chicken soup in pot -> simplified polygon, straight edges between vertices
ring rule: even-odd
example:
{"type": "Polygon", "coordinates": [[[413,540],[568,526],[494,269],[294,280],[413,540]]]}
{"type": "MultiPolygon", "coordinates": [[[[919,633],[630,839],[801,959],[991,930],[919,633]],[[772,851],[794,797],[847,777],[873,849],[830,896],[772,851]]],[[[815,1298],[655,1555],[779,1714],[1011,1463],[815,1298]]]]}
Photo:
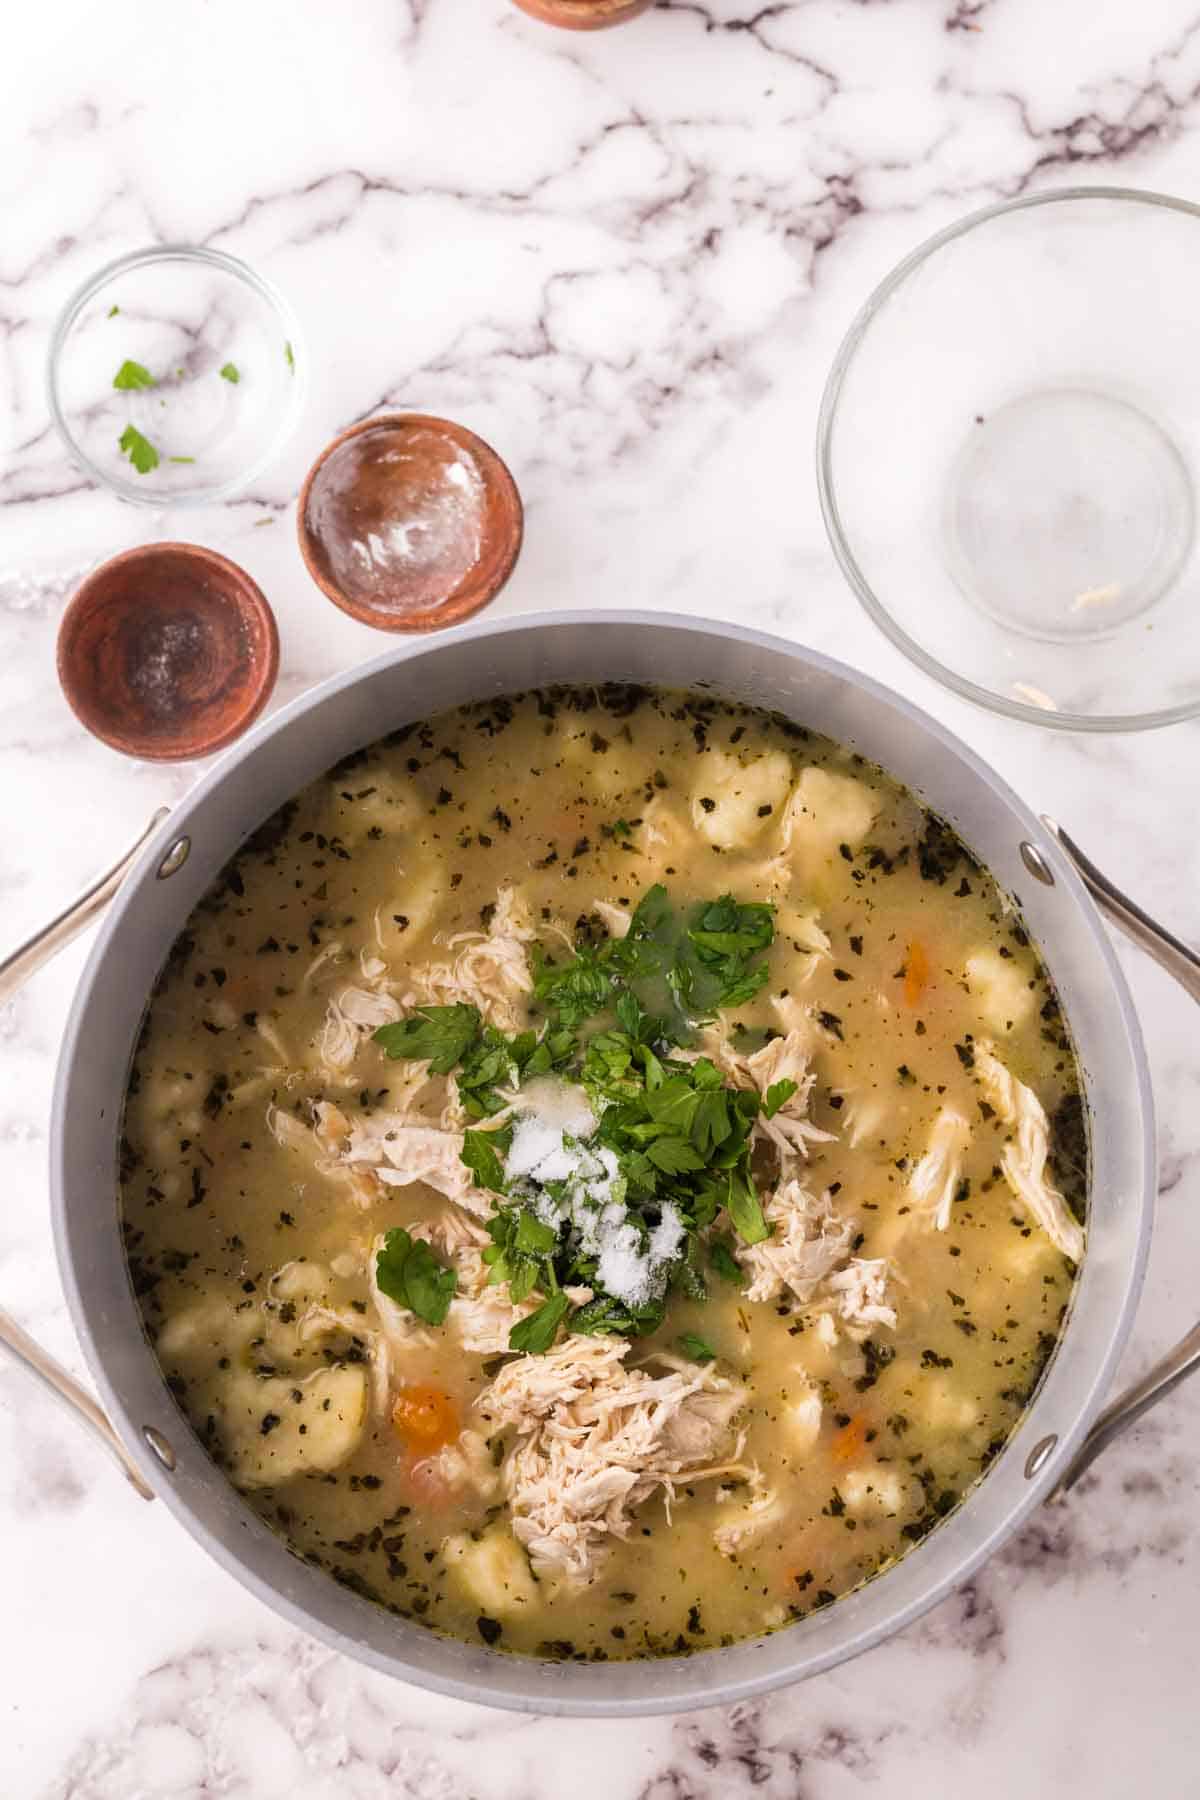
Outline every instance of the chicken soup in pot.
{"type": "Polygon", "coordinates": [[[531,1655],[599,1660],[680,1653],[732,1642],[800,1620],[891,1565],[951,1510],[1006,1442],[1055,1344],[1084,1245],[1087,1139],[1074,1054],[1047,975],[1011,904],[945,824],[875,766],[783,719],[694,694],[605,685],[484,702],[403,730],[344,761],[256,833],[195,912],[156,986],[129,1078],[121,1199],[131,1280],[166,1380],[215,1461],[295,1553],[397,1614],[449,1635],[531,1655]]]}

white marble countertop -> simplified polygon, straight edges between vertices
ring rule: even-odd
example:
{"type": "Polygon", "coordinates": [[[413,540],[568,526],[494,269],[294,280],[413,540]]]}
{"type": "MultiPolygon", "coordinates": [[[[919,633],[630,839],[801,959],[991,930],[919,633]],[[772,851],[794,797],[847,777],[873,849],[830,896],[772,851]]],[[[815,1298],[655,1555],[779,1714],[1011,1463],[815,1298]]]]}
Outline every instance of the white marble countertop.
{"type": "MultiPolygon", "coordinates": [[[[52,652],[61,605],[82,571],[123,546],[182,534],[211,544],[249,567],[277,610],[284,643],[277,704],[384,643],[325,604],[302,571],[292,503],[306,463],[342,425],[389,405],[443,411],[481,430],[510,461],[528,502],[526,550],[496,613],[629,602],[747,620],[862,665],[944,719],[1035,803],[1068,822],[1129,888],[1184,935],[1200,936],[1195,773],[1200,726],[1093,742],[997,721],[948,697],[903,662],[866,622],[835,569],[818,515],[810,449],[821,382],[847,318],[890,264],[932,230],[987,200],[1078,180],[1120,181],[1200,199],[1200,15],[1182,0],[799,0],[741,9],[735,0],[669,0],[625,29],[590,37],[554,32],[497,0],[173,0],[172,6],[58,1],[15,11],[5,33],[0,281],[0,826],[5,943],[18,941],[196,773],[126,762],[86,737],[59,696],[52,652]],[[213,244],[246,257],[283,287],[301,319],[313,376],[299,433],[251,494],[203,513],[152,514],[93,490],[71,467],[47,420],[42,371],[52,317],[82,278],[112,256],[157,240],[213,244]]],[[[18,1372],[0,1366],[0,1508],[5,1628],[0,1637],[0,1794],[98,1800],[212,1796],[299,1800],[500,1800],[598,1794],[609,1800],[839,1800],[859,1794],[1129,1796],[1147,1775],[1163,1798],[1200,1790],[1200,1717],[1196,1705],[1200,1389],[1183,1391],[1103,1460],[1068,1505],[1040,1514],[971,1585],[893,1643],[806,1686],[731,1710],[626,1724],[519,1718],[438,1699],[363,1671],[286,1626],[214,1566],[160,1507],[140,1503],[105,1460],[18,1372]]],[[[58,1037],[83,950],[77,946],[0,1014],[0,1299],[73,1368],[82,1368],[54,1268],[46,1199],[47,1112],[58,1037]]],[[[1200,1080],[1194,1011],[1156,970],[1123,951],[1148,1037],[1161,1115],[1161,1212],[1146,1297],[1126,1365],[1135,1373],[1194,1319],[1200,1239],[1200,1080]]]]}

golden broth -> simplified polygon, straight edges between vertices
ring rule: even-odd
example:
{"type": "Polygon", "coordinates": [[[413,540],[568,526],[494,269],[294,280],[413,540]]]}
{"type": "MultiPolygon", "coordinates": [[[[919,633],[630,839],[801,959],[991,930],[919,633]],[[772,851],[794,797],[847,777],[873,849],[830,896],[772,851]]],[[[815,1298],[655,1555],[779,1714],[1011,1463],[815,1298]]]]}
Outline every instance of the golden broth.
{"type": "MultiPolygon", "coordinates": [[[[335,1468],[247,1489],[247,1501],[307,1559],[404,1616],[451,1635],[532,1654],[613,1658],[694,1650],[758,1634],[830,1602],[905,1553],[974,1482],[1015,1425],[1059,1331],[1075,1268],[1015,1202],[1000,1168],[1011,1129],[981,1095],[971,1046],[986,1036],[1055,1120],[1053,1176],[1078,1208],[1086,1187],[1076,1069],[1045,969],[990,879],[897,783],[836,745],[754,711],[684,694],[608,688],[548,693],[461,709],[348,758],[258,833],[195,913],[156,989],[135,1061],[126,1110],[122,1202],[131,1272],[147,1328],[178,1401],[215,1457],[245,1471],[257,1452],[236,1434],[262,1428],[247,1397],[261,1383],[366,1368],[374,1319],[367,1267],[376,1234],[447,1211],[451,1203],[423,1184],[390,1187],[369,1202],[279,1137],[280,1116],[308,1127],[313,1102],[329,1098],[352,1117],[397,1104],[405,1072],[365,1036],[349,1070],[333,1075],[321,1054],[331,984],[379,957],[396,989],[457,933],[478,930],[505,883],[517,887],[540,927],[595,934],[595,901],[629,907],[657,880],[681,903],[723,894],[778,903],[769,986],[733,1015],[748,1046],[774,1027],[771,995],[800,996],[821,1023],[811,1121],[836,1136],[811,1146],[804,1178],[857,1220],[856,1256],[888,1259],[895,1328],[834,1332],[822,1305],[751,1304],[734,1284],[709,1275],[706,1301],[673,1296],[660,1332],[632,1344],[632,1363],[694,1330],[712,1344],[721,1373],[747,1385],[742,1456],[775,1499],[767,1527],[731,1556],[713,1538],[753,1498],[744,1481],[680,1483],[669,1514],[661,1496],[646,1503],[584,1588],[543,1580],[532,1601],[499,1617],[442,1548],[450,1534],[504,1528],[504,1501],[423,1486],[420,1456],[377,1399],[350,1454],[335,1468]],[[874,814],[849,843],[827,817],[779,865],[780,784],[813,767],[856,783],[874,814]],[[971,1121],[948,1230],[918,1220],[908,1183],[940,1110],[950,1105],[971,1121]],[[296,1332],[316,1304],[364,1326],[305,1343],[296,1332]],[[765,800],[726,802],[730,768],[756,769],[765,800]],[[815,1442],[797,1438],[796,1403],[815,1393],[821,1402],[815,1442]],[[815,917],[831,948],[814,955],[807,920],[815,917]]],[[[452,1422],[466,1424],[498,1361],[466,1353],[444,1329],[405,1352],[404,1388],[434,1390],[452,1422]]]]}

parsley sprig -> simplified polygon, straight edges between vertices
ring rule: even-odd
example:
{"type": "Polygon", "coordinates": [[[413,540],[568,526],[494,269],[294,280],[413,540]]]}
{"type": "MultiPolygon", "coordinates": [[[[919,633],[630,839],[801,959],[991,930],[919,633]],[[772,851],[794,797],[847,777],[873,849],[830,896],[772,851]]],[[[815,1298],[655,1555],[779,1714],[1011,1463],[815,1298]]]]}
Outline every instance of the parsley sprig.
{"type": "Polygon", "coordinates": [[[118,441],[119,448],[126,455],[138,474],[148,474],[158,467],[161,459],[158,451],[154,444],[130,423],[124,429],[118,441]]]}
{"type": "Polygon", "coordinates": [[[685,915],[676,912],[662,883],[647,891],[631,916],[628,935],[593,946],[581,946],[567,962],[536,955],[534,995],[559,1025],[573,1029],[614,1005],[620,994],[629,992],[669,1013],[675,1034],[685,1042],[693,1024],[710,1021],[718,1010],[743,1006],[759,992],[770,976],[765,953],[774,937],[773,908],[765,903],[739,903],[730,893],[699,905],[685,915]]]}
{"type": "Polygon", "coordinates": [[[373,1036],[391,1059],[428,1060],[433,1074],[446,1075],[456,1070],[459,1095],[467,1115],[481,1120],[501,1112],[506,1102],[497,1090],[502,1084],[511,1088],[535,1075],[548,1074],[566,1065],[578,1047],[573,1033],[559,1027],[507,1036],[483,1021],[477,1007],[463,1003],[423,1006],[407,1019],[379,1027],[373,1036]]]}
{"type": "Polygon", "coordinates": [[[388,1232],[376,1258],[376,1281],[381,1292],[429,1324],[440,1325],[445,1321],[451,1300],[457,1288],[457,1271],[440,1264],[425,1240],[412,1238],[402,1227],[388,1232]]]}
{"type": "Polygon", "coordinates": [[[485,1258],[491,1284],[506,1283],[515,1304],[538,1292],[545,1298],[509,1335],[513,1350],[546,1351],[564,1321],[575,1333],[644,1336],[660,1327],[672,1291],[700,1301],[707,1297],[704,1259],[720,1279],[740,1284],[743,1276],[727,1237],[703,1244],[722,1212],[742,1244],[760,1243],[770,1235],[751,1169],[751,1134],[760,1113],[770,1118],[797,1091],[794,1081],[777,1081],[764,1096],[731,1088],[709,1057],[677,1054],[720,1005],[742,1005],[766,982],[773,909],[725,896],[680,915],[657,884],[635,909],[627,938],[581,947],[566,961],[537,960],[534,995],[548,1014],[540,1030],[506,1036],[467,1004],[421,1007],[409,1018],[377,1029],[375,1039],[392,1059],[427,1060],[434,1074],[455,1074],[463,1109],[481,1124],[464,1132],[463,1161],[494,1199],[485,1258]],[[554,1073],[583,1085],[598,1123],[595,1134],[577,1149],[583,1166],[608,1151],[607,1204],[618,1204],[645,1251],[668,1212],[684,1229],[678,1250],[658,1265],[654,1292],[636,1305],[607,1292],[570,1198],[570,1181],[509,1180],[504,1162],[512,1141],[512,1124],[490,1124],[530,1077],[554,1073]],[[594,1298],[573,1309],[564,1289],[590,1286],[594,1298]]]}

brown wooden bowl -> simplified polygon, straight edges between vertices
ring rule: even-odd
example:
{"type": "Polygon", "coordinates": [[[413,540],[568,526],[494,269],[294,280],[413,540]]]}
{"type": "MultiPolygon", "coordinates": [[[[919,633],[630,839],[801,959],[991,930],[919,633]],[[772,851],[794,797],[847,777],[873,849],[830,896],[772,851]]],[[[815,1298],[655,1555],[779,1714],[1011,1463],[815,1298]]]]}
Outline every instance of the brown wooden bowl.
{"type": "Polygon", "coordinates": [[[574,30],[598,30],[626,22],[649,8],[655,0],[515,0],[515,4],[528,14],[548,24],[574,30]]]}
{"type": "Polygon", "coordinates": [[[95,737],[124,754],[149,760],[186,760],[210,755],[236,739],[262,710],[273,689],[278,671],[279,645],[275,616],[259,588],[244,570],[211,550],[187,543],[158,543],[130,550],[103,564],[80,584],[63,614],[57,641],[57,672],[65,697],[78,718],[95,737]]]}
{"type": "Polygon", "coordinates": [[[336,436],[313,465],[299,494],[297,524],[301,553],[314,582],[335,605],[362,623],[388,631],[423,632],[456,623],[484,607],[508,580],[523,539],[523,507],[514,479],[496,451],[469,429],[433,415],[401,412],[361,423],[336,436]]]}

